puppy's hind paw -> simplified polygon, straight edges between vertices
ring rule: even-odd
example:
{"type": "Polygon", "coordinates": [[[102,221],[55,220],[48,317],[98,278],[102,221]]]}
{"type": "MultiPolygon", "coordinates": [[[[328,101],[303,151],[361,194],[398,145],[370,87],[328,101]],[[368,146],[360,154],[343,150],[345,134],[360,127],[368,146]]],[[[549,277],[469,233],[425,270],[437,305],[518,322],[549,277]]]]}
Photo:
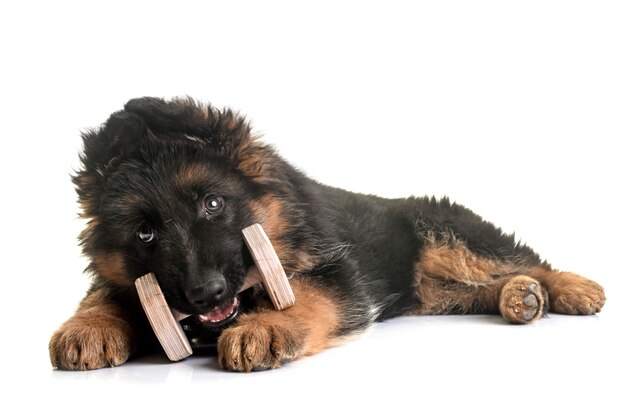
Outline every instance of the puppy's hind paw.
{"type": "Polygon", "coordinates": [[[538,281],[526,276],[518,276],[510,280],[503,288],[500,295],[499,305],[499,309],[503,317],[511,323],[520,324],[524,324],[542,317],[545,302],[544,291],[538,281]]]}

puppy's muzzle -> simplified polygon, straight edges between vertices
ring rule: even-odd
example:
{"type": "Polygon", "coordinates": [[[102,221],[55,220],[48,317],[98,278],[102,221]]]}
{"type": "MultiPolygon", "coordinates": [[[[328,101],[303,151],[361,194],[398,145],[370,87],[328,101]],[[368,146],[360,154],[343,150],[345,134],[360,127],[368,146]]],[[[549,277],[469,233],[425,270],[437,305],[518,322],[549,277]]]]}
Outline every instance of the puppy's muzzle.
{"type": "Polygon", "coordinates": [[[200,312],[206,311],[208,309],[223,304],[225,301],[227,286],[226,279],[222,273],[216,271],[212,271],[205,276],[204,280],[199,283],[196,280],[192,285],[185,289],[185,295],[188,301],[193,308],[200,312]]]}

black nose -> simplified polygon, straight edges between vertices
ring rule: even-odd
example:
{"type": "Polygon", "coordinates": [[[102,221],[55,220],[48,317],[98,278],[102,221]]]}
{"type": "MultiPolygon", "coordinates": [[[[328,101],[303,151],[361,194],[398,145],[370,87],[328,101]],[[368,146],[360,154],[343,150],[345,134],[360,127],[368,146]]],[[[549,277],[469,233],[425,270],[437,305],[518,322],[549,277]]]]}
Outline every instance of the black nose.
{"type": "Polygon", "coordinates": [[[203,309],[222,304],[226,293],[226,278],[221,274],[219,273],[209,274],[207,279],[201,284],[195,284],[185,290],[185,294],[189,302],[197,309],[203,309]]]}

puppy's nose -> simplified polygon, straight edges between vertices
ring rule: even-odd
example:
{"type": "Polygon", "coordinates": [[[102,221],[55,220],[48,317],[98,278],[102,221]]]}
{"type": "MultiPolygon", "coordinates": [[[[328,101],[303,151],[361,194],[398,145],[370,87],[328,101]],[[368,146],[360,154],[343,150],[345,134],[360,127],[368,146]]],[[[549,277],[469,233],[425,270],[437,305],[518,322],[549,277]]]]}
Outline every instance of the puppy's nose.
{"type": "Polygon", "coordinates": [[[186,289],[185,293],[188,300],[195,308],[202,309],[222,304],[226,293],[226,282],[225,277],[221,274],[212,274],[203,284],[197,285],[186,289]]]}

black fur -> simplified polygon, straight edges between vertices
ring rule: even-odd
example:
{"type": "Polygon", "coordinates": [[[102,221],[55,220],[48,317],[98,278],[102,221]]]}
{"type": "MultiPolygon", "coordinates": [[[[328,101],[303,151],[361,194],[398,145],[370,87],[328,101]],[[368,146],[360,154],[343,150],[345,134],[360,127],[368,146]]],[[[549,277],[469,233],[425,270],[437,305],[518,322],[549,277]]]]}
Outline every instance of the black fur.
{"type": "MultiPolygon", "coordinates": [[[[462,206],[433,198],[385,199],[375,196],[357,194],[319,184],[288,164],[266,147],[270,173],[257,181],[237,169],[237,150],[249,140],[250,128],[245,120],[229,110],[219,111],[209,106],[203,108],[204,115],[189,100],[176,106],[155,97],[130,100],[122,111],[114,113],[101,129],[85,135],[84,169],[75,175],[81,200],[91,199],[89,209],[100,222],[83,239],[84,249],[89,256],[102,251],[120,251],[125,254],[130,279],[151,271],[156,272],[170,304],[181,312],[198,313],[183,297],[183,287],[201,282],[201,277],[214,268],[223,271],[227,278],[229,296],[233,296],[242,284],[245,270],[252,262],[241,239],[241,229],[254,221],[245,204],[270,192],[285,204],[284,222],[288,233],[284,238],[291,249],[315,253],[329,252],[323,263],[306,272],[334,290],[350,309],[341,333],[350,333],[367,325],[372,319],[383,320],[415,308],[419,303],[414,287],[414,264],[428,232],[451,232],[466,242],[470,249],[486,256],[504,259],[518,256],[538,265],[541,261],[533,251],[462,206]],[[192,190],[183,191],[173,186],[171,174],[195,164],[200,164],[210,168],[210,174],[197,180],[192,190]],[[213,193],[227,196],[227,210],[217,220],[207,220],[198,215],[202,196],[213,193]],[[136,232],[146,222],[157,231],[157,244],[144,245],[137,241],[136,232]],[[81,187],[84,176],[95,176],[99,181],[96,189],[81,187]],[[199,255],[196,264],[188,263],[184,255],[189,252],[199,255]],[[370,313],[374,307],[380,310],[373,319],[370,313]]],[[[92,270],[97,277],[98,272],[92,264],[92,270]]]]}
{"type": "MultiPolygon", "coordinates": [[[[498,261],[549,268],[532,250],[464,207],[444,199],[427,198],[385,199],[375,196],[358,194],[320,184],[304,175],[277,155],[272,148],[255,140],[245,119],[230,110],[220,110],[185,99],[166,101],[154,97],[130,100],[122,111],[113,114],[102,127],[85,134],[81,168],[74,177],[80,201],[90,224],[81,237],[84,253],[93,260],[89,268],[95,278],[92,291],[105,289],[108,298],[132,311],[134,327],[146,328],[139,308],[132,280],[148,272],[155,272],[168,301],[178,311],[198,314],[236,295],[252,260],[242,240],[241,229],[259,220],[258,205],[268,201],[277,203],[280,234],[274,237],[285,251],[282,261],[288,274],[296,274],[323,286],[336,301],[341,310],[337,337],[362,330],[372,323],[415,310],[421,303],[415,269],[421,251],[430,240],[452,236],[461,241],[476,255],[498,261]],[[197,307],[188,297],[192,289],[210,286],[217,275],[226,280],[222,295],[197,307]],[[221,196],[225,202],[223,212],[213,215],[206,212],[205,196],[221,196]],[[148,244],[138,241],[137,231],[147,229],[156,232],[156,238],[148,244]],[[123,269],[113,270],[108,263],[110,253],[123,257],[123,269]],[[303,255],[314,263],[304,266],[297,260],[303,255]]],[[[254,310],[261,295],[250,291],[243,297],[245,310],[254,310]]]]}

